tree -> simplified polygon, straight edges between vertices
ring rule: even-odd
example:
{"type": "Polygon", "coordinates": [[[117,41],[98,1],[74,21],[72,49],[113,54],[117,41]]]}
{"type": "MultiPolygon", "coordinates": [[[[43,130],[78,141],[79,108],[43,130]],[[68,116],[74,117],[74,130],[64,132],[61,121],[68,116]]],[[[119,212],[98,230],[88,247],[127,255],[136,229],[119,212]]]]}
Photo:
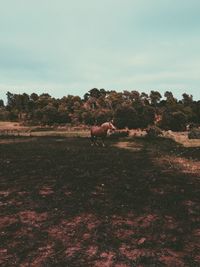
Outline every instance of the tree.
{"type": "Polygon", "coordinates": [[[193,96],[191,95],[189,95],[185,93],[181,96],[183,97],[182,102],[185,106],[190,106],[192,104],[193,100],[193,96]]]}
{"type": "Polygon", "coordinates": [[[166,98],[167,103],[171,105],[177,103],[177,99],[175,99],[172,93],[173,92],[166,91],[164,95],[166,98]]]}
{"type": "Polygon", "coordinates": [[[180,130],[184,129],[186,123],[200,123],[200,101],[194,101],[192,96],[184,92],[183,99],[179,101],[173,96],[172,92],[166,91],[164,95],[166,99],[161,99],[162,97],[158,91],[151,91],[150,95],[143,92],[141,93],[135,90],[130,91],[126,90],[122,92],[118,92],[111,90],[92,88],[89,92],[85,94],[83,100],[80,96],[72,95],[68,95],[58,99],[52,97],[47,92],[40,95],[33,93],[29,95],[25,93],[21,94],[14,94],[7,91],[7,103],[5,107],[3,101],[0,99],[0,119],[8,118],[10,120],[15,120],[37,124],[40,123],[50,124],[57,123],[67,123],[78,124],[82,123],[91,124],[95,123],[100,124],[113,118],[114,117],[119,128],[125,127],[134,128],[138,127],[145,128],[149,125],[153,125],[155,120],[155,114],[159,115],[162,119],[160,125],[165,129],[180,130]]]}
{"type": "Polygon", "coordinates": [[[140,115],[139,122],[139,127],[141,128],[145,128],[149,126],[149,125],[153,125],[155,120],[155,108],[154,108],[150,106],[144,106],[142,110],[142,114],[140,115]]]}
{"type": "Polygon", "coordinates": [[[186,128],[186,124],[187,120],[186,116],[183,112],[179,111],[173,112],[165,111],[163,114],[162,119],[160,123],[161,128],[167,130],[180,131],[184,131],[186,128]]]}
{"type": "Polygon", "coordinates": [[[194,103],[193,104],[192,110],[195,117],[193,118],[193,122],[198,123],[200,123],[200,100],[198,101],[197,101],[194,103]]]}
{"type": "Polygon", "coordinates": [[[89,91],[89,95],[90,97],[99,98],[101,95],[101,93],[99,89],[95,88],[94,88],[89,91]]]}
{"type": "Polygon", "coordinates": [[[143,92],[142,92],[140,97],[142,101],[144,104],[145,105],[149,105],[149,98],[148,94],[147,94],[143,92]]]}
{"type": "Polygon", "coordinates": [[[151,90],[150,95],[151,104],[156,107],[162,97],[160,93],[157,91],[152,91],[151,90]]]}
{"type": "Polygon", "coordinates": [[[90,110],[84,110],[81,115],[82,117],[83,124],[84,123],[87,125],[94,125],[95,123],[95,121],[94,112],[93,112],[90,110]]]}
{"type": "Polygon", "coordinates": [[[34,101],[35,103],[39,98],[39,97],[36,93],[32,93],[30,96],[30,100],[34,101]]]}
{"type": "Polygon", "coordinates": [[[71,121],[71,117],[70,119],[69,113],[65,105],[61,104],[60,104],[58,108],[58,112],[57,121],[59,123],[70,123],[71,121]]]}
{"type": "Polygon", "coordinates": [[[0,101],[0,108],[4,107],[4,102],[1,98],[0,101]]]}
{"type": "Polygon", "coordinates": [[[124,102],[123,93],[118,93],[115,91],[111,91],[110,93],[109,91],[108,97],[107,95],[106,101],[111,110],[115,110],[121,106],[124,102]]]}
{"type": "Polygon", "coordinates": [[[99,125],[100,125],[105,122],[108,121],[109,121],[113,118],[113,114],[111,110],[107,109],[99,109],[95,112],[94,116],[95,118],[95,122],[99,125]]]}
{"type": "Polygon", "coordinates": [[[6,94],[7,98],[7,109],[10,110],[13,108],[13,96],[14,96],[11,92],[7,92],[6,94]]]}
{"type": "Polygon", "coordinates": [[[45,106],[42,110],[42,123],[44,124],[48,124],[50,125],[57,122],[58,120],[58,112],[56,108],[49,104],[50,105],[45,106]]]}
{"type": "Polygon", "coordinates": [[[42,109],[43,108],[52,102],[50,101],[52,100],[50,95],[46,93],[42,93],[44,94],[41,94],[37,100],[37,107],[42,109]]]}
{"type": "Polygon", "coordinates": [[[119,128],[123,128],[128,127],[130,129],[139,127],[138,126],[138,115],[136,111],[133,107],[124,105],[124,106],[117,108],[114,114],[114,121],[115,125],[119,128]]]}
{"type": "Polygon", "coordinates": [[[131,91],[131,99],[134,101],[140,101],[140,93],[138,91],[134,90],[135,91],[131,91]]]}

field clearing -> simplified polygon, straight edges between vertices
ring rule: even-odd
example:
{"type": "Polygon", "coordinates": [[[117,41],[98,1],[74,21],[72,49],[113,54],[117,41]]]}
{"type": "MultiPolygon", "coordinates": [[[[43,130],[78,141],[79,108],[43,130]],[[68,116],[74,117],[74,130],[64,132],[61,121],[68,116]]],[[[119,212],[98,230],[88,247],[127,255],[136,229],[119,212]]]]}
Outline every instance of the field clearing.
{"type": "Polygon", "coordinates": [[[200,186],[199,166],[200,160],[200,148],[186,148],[170,139],[162,138],[151,140],[140,137],[115,140],[107,140],[107,147],[91,147],[89,138],[63,137],[8,137],[0,137],[0,183],[1,187],[0,196],[1,213],[0,224],[1,241],[0,246],[0,265],[4,267],[18,266],[22,267],[63,266],[77,267],[82,266],[170,266],[178,266],[195,267],[200,266],[200,204],[199,200],[200,186]]]}
{"type": "Polygon", "coordinates": [[[2,130],[7,129],[11,129],[20,128],[20,124],[16,122],[11,122],[7,121],[3,122],[5,121],[0,121],[0,129],[4,129],[2,130]]]}
{"type": "Polygon", "coordinates": [[[167,138],[171,138],[178,143],[182,144],[185,147],[200,147],[200,139],[189,139],[188,136],[188,132],[173,132],[169,131],[171,132],[164,132],[164,136],[169,137],[167,138]]]}
{"type": "Polygon", "coordinates": [[[90,133],[89,128],[87,127],[51,127],[27,126],[23,126],[16,122],[17,123],[11,122],[0,122],[0,136],[16,136],[27,137],[25,136],[34,137],[43,137],[47,136],[51,137],[55,136],[70,137],[89,137],[90,133]]]}
{"type": "MultiPolygon", "coordinates": [[[[54,137],[58,136],[63,137],[89,137],[90,135],[90,127],[66,127],[68,126],[60,127],[50,127],[28,126],[23,126],[16,122],[0,122],[0,136],[22,136],[27,137],[25,136],[36,137],[54,137]]],[[[188,132],[181,132],[163,131],[163,136],[167,138],[171,138],[171,139],[187,148],[192,147],[200,147],[200,139],[188,139],[188,132]]],[[[130,138],[137,137],[141,137],[146,135],[146,132],[141,130],[130,130],[129,133],[130,138]]]]}

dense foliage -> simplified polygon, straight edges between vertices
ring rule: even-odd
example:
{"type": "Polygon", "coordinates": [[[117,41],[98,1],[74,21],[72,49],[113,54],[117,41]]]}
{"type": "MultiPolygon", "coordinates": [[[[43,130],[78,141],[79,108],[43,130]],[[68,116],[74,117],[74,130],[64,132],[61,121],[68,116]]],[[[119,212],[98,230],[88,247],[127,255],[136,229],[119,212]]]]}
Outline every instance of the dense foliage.
{"type": "Polygon", "coordinates": [[[156,91],[152,91],[149,95],[145,93],[140,93],[137,91],[122,91],[124,92],[108,91],[101,89],[93,88],[81,98],[80,96],[68,95],[61,98],[57,99],[45,93],[40,95],[33,93],[31,95],[25,94],[15,94],[8,92],[6,106],[0,99],[0,120],[4,120],[19,121],[24,123],[49,125],[56,124],[85,124],[89,125],[98,124],[113,119],[115,124],[119,128],[146,128],[150,125],[155,124],[163,129],[170,129],[176,131],[181,131],[186,129],[186,125],[190,123],[196,124],[200,124],[200,101],[194,101],[192,96],[184,93],[181,100],[176,99],[171,92],[167,91],[163,98],[160,93],[156,91]]]}

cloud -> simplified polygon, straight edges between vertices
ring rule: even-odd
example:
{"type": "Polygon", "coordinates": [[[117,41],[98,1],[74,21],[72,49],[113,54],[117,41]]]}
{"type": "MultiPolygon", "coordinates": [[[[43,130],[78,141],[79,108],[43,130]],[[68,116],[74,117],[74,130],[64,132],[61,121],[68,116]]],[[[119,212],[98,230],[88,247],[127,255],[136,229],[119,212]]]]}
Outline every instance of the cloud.
{"type": "Polygon", "coordinates": [[[191,93],[198,95],[197,90],[200,82],[199,67],[200,57],[199,52],[200,38],[198,33],[200,24],[200,20],[198,12],[200,4],[197,0],[185,1],[173,0],[163,1],[153,0],[149,1],[143,0],[108,0],[96,1],[88,0],[82,1],[54,0],[34,1],[28,2],[24,0],[8,0],[0,3],[0,30],[1,34],[0,45],[0,99],[5,93],[5,89],[18,92],[25,90],[29,92],[36,90],[40,92],[48,89],[54,96],[60,96],[67,93],[82,94],[93,87],[112,89],[131,89],[136,88],[146,89],[150,88],[171,89],[178,92],[187,88],[191,93]]]}

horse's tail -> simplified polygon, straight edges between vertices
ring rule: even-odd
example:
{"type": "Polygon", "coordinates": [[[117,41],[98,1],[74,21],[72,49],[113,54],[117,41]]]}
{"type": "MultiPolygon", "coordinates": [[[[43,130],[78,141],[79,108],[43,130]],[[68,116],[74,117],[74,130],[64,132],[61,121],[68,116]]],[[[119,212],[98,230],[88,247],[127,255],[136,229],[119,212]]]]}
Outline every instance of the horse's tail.
{"type": "Polygon", "coordinates": [[[91,144],[92,146],[97,145],[96,141],[96,137],[94,133],[93,134],[93,129],[91,128],[90,136],[91,144]]]}
{"type": "Polygon", "coordinates": [[[90,138],[92,142],[94,140],[94,136],[91,131],[90,138]]]}
{"type": "Polygon", "coordinates": [[[90,136],[91,142],[94,142],[95,138],[93,133],[93,129],[91,128],[90,132],[90,136]]]}

